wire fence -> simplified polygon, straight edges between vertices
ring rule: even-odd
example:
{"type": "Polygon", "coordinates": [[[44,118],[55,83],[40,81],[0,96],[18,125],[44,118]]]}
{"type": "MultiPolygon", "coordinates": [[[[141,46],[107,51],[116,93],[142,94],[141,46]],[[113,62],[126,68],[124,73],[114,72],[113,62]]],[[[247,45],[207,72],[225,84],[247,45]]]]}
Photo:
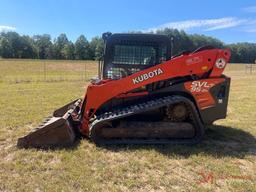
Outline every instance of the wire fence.
{"type": "MultiPolygon", "coordinates": [[[[93,77],[97,76],[98,69],[98,65],[97,61],[77,61],[55,60],[26,60],[16,59],[18,60],[12,59],[0,59],[0,82],[11,83],[18,83],[41,82],[72,82],[77,81],[84,82],[88,81],[93,77]]],[[[237,66],[240,71],[244,69],[245,73],[250,74],[255,73],[256,64],[245,64],[243,65],[233,65],[227,66],[235,70],[237,66]]]]}
{"type": "Polygon", "coordinates": [[[252,73],[256,70],[255,69],[256,64],[245,64],[245,73],[253,74],[252,73]]]}
{"type": "Polygon", "coordinates": [[[97,62],[93,61],[54,61],[46,60],[48,61],[40,60],[0,60],[0,82],[16,83],[29,82],[43,82],[74,81],[87,81],[96,76],[97,74],[97,62]]]}

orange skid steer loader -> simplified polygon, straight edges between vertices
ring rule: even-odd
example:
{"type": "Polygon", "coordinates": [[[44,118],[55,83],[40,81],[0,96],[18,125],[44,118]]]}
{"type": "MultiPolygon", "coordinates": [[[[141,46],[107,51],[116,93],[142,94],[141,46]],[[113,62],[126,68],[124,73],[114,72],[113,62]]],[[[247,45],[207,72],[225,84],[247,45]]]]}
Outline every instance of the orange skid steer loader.
{"type": "Polygon", "coordinates": [[[92,80],[83,98],[72,102],[55,111],[52,117],[47,119],[34,131],[23,137],[18,139],[18,147],[31,148],[29,147],[42,148],[68,146],[72,145],[78,136],[83,136],[98,144],[163,144],[167,143],[176,144],[195,144],[202,140],[204,133],[204,125],[211,124],[216,120],[226,118],[230,82],[230,78],[224,75],[223,72],[230,58],[230,51],[226,49],[217,49],[210,46],[202,47],[192,52],[184,52],[171,57],[171,41],[166,36],[150,34],[104,34],[105,46],[103,59],[99,64],[99,77],[92,80]]]}

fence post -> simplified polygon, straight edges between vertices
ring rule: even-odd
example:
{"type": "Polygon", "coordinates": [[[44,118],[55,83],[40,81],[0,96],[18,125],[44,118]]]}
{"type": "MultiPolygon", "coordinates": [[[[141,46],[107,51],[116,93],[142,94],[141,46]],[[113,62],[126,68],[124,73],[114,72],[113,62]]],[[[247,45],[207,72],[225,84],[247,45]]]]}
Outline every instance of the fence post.
{"type": "Polygon", "coordinates": [[[253,64],[245,64],[245,73],[249,72],[251,75],[253,72],[253,64]]]}
{"type": "Polygon", "coordinates": [[[86,69],[87,71],[86,61],[85,63],[84,68],[85,76],[84,74],[85,82],[87,78],[86,69]]]}
{"type": "Polygon", "coordinates": [[[43,62],[44,66],[44,81],[46,81],[46,62],[45,61],[43,62]]]}

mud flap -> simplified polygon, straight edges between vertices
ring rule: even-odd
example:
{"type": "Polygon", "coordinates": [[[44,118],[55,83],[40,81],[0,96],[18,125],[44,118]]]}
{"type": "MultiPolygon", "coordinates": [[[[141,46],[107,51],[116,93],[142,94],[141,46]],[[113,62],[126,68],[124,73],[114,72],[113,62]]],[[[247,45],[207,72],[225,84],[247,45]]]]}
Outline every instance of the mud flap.
{"type": "Polygon", "coordinates": [[[72,114],[76,111],[79,106],[81,102],[81,100],[76,100],[58,109],[53,113],[53,117],[49,118],[44,121],[42,125],[35,129],[36,130],[23,137],[18,139],[17,146],[17,147],[22,148],[45,148],[64,147],[68,147],[73,145],[75,141],[76,137],[75,131],[76,127],[76,123],[73,120],[71,114],[72,114]]]}

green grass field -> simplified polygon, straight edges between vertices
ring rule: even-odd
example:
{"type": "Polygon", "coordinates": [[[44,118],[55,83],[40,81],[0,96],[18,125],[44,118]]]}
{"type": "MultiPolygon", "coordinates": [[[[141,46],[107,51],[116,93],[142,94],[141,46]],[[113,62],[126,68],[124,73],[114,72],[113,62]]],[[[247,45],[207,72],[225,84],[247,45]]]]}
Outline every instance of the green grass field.
{"type": "Polygon", "coordinates": [[[68,61],[13,60],[0,60],[0,169],[0,191],[141,191],[256,191],[256,93],[256,71],[252,74],[245,74],[244,65],[229,65],[224,73],[232,77],[230,96],[227,119],[218,121],[206,131],[205,139],[201,144],[193,146],[174,146],[170,145],[154,146],[120,146],[99,148],[87,140],[82,140],[78,145],[71,149],[48,150],[48,151],[30,149],[30,150],[16,149],[17,138],[23,136],[40,123],[43,118],[50,115],[53,110],[74,99],[83,96],[87,80],[96,73],[97,66],[96,62],[68,61]]]}

